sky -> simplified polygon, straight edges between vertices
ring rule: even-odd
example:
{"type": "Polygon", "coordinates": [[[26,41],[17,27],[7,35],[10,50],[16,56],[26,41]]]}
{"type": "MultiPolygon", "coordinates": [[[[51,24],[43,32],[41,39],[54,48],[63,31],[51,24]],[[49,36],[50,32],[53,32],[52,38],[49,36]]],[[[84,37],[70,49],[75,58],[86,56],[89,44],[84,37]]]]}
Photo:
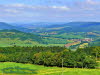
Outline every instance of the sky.
{"type": "Polygon", "coordinates": [[[96,21],[100,22],[100,0],[0,0],[0,22],[70,22],[75,21],[73,22],[78,21],[78,22],[81,21],[96,21]]]}

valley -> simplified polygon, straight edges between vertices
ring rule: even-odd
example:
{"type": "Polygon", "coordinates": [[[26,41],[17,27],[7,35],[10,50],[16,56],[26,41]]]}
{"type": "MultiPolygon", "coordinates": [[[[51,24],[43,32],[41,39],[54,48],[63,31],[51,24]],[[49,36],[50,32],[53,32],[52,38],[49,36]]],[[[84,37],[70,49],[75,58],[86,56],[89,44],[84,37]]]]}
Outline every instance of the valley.
{"type": "Polygon", "coordinates": [[[10,75],[10,74],[14,75],[19,74],[23,74],[42,75],[58,75],[63,73],[65,75],[67,75],[65,74],[71,75],[74,73],[77,75],[87,74],[95,75],[93,74],[99,75],[100,71],[100,62],[99,64],[100,58],[100,30],[98,30],[99,27],[100,29],[100,23],[94,22],[90,23],[81,23],[77,22],[62,24],[50,25],[39,27],[38,25],[38,28],[34,26],[35,27],[30,28],[30,26],[27,27],[26,25],[24,26],[23,24],[23,27],[19,25],[17,27],[16,25],[14,26],[6,23],[2,23],[1,21],[0,38],[0,74],[10,75]],[[98,27],[97,30],[95,27],[98,27]],[[3,27],[1,26],[4,25],[3,27]],[[79,28],[80,30],[77,29],[79,28]],[[74,25],[75,23],[75,27],[74,25]]]}
{"type": "Polygon", "coordinates": [[[0,36],[1,40],[0,41],[2,44],[1,46],[3,47],[3,45],[7,46],[11,46],[15,45],[20,46],[18,45],[23,46],[36,46],[34,45],[43,46],[67,46],[65,47],[75,49],[81,46],[86,47],[83,45],[92,46],[99,46],[100,44],[97,44],[100,42],[96,41],[100,39],[100,31],[98,30],[100,27],[100,23],[98,22],[76,22],[64,23],[56,24],[56,23],[52,25],[52,23],[48,24],[49,23],[42,23],[40,24],[39,22],[39,26],[33,26],[38,24],[38,23],[31,25],[31,28],[34,28],[32,29],[30,29],[30,25],[26,24],[22,26],[21,26],[22,24],[17,25],[17,28],[15,23],[15,25],[11,25],[6,23],[0,22],[1,28],[0,32],[0,36]],[[13,42],[9,43],[9,41],[13,40],[13,42]],[[85,39],[88,38],[87,40],[85,39]],[[41,26],[42,24],[42,28],[41,26]],[[3,40],[3,44],[2,42],[3,40]],[[43,25],[44,24],[46,25],[43,25]],[[10,40],[7,40],[8,39],[10,40]]]}
{"type": "Polygon", "coordinates": [[[0,0],[0,75],[100,75],[100,0],[0,0]]]}

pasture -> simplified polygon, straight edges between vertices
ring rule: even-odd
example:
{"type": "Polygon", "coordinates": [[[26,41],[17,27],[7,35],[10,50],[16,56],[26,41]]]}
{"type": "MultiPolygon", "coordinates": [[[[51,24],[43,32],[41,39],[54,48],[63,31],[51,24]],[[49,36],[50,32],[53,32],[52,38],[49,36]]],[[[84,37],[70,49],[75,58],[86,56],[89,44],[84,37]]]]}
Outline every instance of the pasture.
{"type": "Polygon", "coordinates": [[[4,38],[0,38],[0,47],[10,47],[15,45],[18,46],[24,46],[25,47],[30,46],[28,47],[37,46],[41,46],[45,47],[50,46],[58,46],[63,47],[65,45],[63,44],[41,44],[35,41],[25,40],[23,40],[23,41],[17,38],[17,39],[4,38]]]}
{"type": "Polygon", "coordinates": [[[100,69],[88,69],[74,68],[62,68],[64,69],[57,67],[47,67],[39,65],[25,64],[18,63],[12,62],[6,62],[2,63],[1,61],[0,66],[0,75],[99,75],[100,73],[100,69]]]}

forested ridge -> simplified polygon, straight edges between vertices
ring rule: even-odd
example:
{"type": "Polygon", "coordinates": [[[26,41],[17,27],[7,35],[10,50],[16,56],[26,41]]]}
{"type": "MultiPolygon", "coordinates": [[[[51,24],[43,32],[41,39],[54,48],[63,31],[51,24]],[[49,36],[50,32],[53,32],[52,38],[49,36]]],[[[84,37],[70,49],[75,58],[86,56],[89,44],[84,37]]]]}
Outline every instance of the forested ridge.
{"type": "Polygon", "coordinates": [[[63,66],[66,67],[75,68],[73,67],[80,68],[96,68],[97,64],[97,62],[95,61],[100,60],[100,46],[98,46],[83,48],[78,49],[75,51],[73,51],[69,49],[67,49],[64,47],[55,46],[53,47],[44,47],[40,46],[26,47],[14,46],[12,47],[0,47],[0,62],[11,62],[24,63],[28,63],[41,65],[48,66],[56,66],[61,67],[62,65],[62,59],[63,61],[63,66]]]}

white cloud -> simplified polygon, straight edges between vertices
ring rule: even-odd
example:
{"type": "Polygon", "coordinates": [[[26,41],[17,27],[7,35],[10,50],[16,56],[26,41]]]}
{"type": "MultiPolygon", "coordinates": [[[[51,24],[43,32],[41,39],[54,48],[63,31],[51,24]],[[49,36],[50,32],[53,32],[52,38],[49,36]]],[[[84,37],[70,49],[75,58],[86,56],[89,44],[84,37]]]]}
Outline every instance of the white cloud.
{"type": "Polygon", "coordinates": [[[100,4],[98,2],[91,0],[86,0],[86,3],[93,5],[100,4]]]}
{"type": "Polygon", "coordinates": [[[52,6],[51,8],[63,10],[69,10],[71,9],[66,6],[52,6]]]}
{"type": "Polygon", "coordinates": [[[87,17],[84,19],[91,17],[93,17],[95,15],[99,15],[100,9],[100,2],[98,1],[89,0],[85,0],[83,1],[74,2],[73,4],[61,4],[57,5],[59,4],[45,5],[36,5],[20,4],[4,4],[0,5],[0,18],[4,18],[4,19],[8,18],[8,20],[17,20],[21,19],[24,20],[22,19],[31,20],[41,20],[45,19],[46,20],[48,19],[55,20],[53,19],[58,20],[56,19],[62,20],[66,19],[67,16],[67,19],[73,18],[71,19],[75,18],[76,21],[76,18],[87,17]]]}
{"type": "Polygon", "coordinates": [[[59,10],[60,11],[67,10],[65,11],[70,10],[70,8],[66,6],[44,6],[36,5],[38,6],[32,5],[18,4],[11,4],[9,5],[0,5],[0,11],[5,11],[6,12],[13,13],[26,12],[31,12],[29,13],[34,12],[41,11],[42,12],[43,11],[44,12],[49,10],[50,12],[50,10],[53,11],[59,10]],[[56,10],[54,10],[54,9],[55,9],[56,10]]]}
{"type": "Polygon", "coordinates": [[[4,9],[5,12],[12,13],[19,13],[20,11],[13,9],[4,9]]]}
{"type": "Polygon", "coordinates": [[[18,7],[24,7],[26,5],[22,4],[13,4],[9,6],[18,7]]]}

